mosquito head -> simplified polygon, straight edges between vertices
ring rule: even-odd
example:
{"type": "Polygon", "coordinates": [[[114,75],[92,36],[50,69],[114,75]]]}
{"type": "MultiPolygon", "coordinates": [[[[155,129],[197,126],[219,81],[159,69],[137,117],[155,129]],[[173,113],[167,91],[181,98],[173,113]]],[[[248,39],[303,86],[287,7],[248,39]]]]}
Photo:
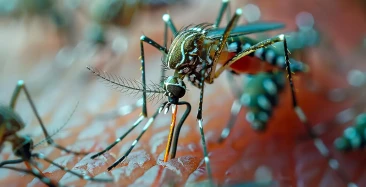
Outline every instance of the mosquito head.
{"type": "Polygon", "coordinates": [[[14,154],[19,157],[24,158],[30,159],[31,157],[33,147],[33,143],[32,139],[28,136],[21,136],[23,137],[18,137],[13,143],[12,141],[13,146],[14,154]]]}
{"type": "Polygon", "coordinates": [[[165,95],[169,97],[169,102],[173,102],[171,103],[175,104],[175,102],[178,102],[178,99],[184,96],[186,92],[186,86],[182,79],[179,78],[175,76],[170,76],[164,81],[164,85],[165,95]]]}
{"type": "Polygon", "coordinates": [[[166,58],[167,64],[170,69],[178,70],[182,70],[181,74],[186,74],[186,72],[183,72],[183,67],[185,67],[191,65],[197,58],[197,54],[200,50],[200,47],[204,40],[203,33],[196,30],[185,30],[181,32],[180,32],[176,38],[173,41],[171,45],[166,58]]]}

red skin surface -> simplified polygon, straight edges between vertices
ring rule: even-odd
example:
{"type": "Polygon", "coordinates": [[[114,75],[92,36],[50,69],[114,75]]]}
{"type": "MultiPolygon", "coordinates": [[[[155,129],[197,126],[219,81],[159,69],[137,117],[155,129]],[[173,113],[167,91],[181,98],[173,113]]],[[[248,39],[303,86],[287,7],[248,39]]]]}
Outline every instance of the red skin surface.
{"type": "MultiPolygon", "coordinates": [[[[120,93],[96,81],[85,68],[85,65],[102,65],[106,71],[123,77],[140,79],[139,38],[142,33],[162,44],[163,26],[161,15],[167,11],[142,12],[131,27],[127,29],[129,46],[126,53],[114,56],[107,50],[100,51],[91,58],[78,59],[70,66],[60,70],[52,61],[56,53],[60,48],[59,39],[52,30],[42,30],[38,28],[40,23],[33,23],[27,34],[31,39],[11,42],[11,39],[25,33],[23,26],[19,24],[6,27],[0,36],[6,41],[1,46],[2,52],[0,58],[1,91],[0,98],[2,103],[8,103],[17,79],[24,79],[47,127],[51,133],[66,121],[78,101],[79,105],[68,125],[55,136],[56,142],[71,149],[95,152],[102,150],[124,132],[137,118],[139,111],[126,116],[105,121],[96,120],[97,115],[134,102],[135,98],[120,93]],[[39,62],[47,55],[48,61],[39,62]]],[[[206,85],[203,108],[204,127],[215,182],[226,184],[245,182],[255,180],[255,172],[264,167],[272,173],[272,179],[281,186],[345,186],[337,175],[328,167],[327,162],[315,148],[291,107],[291,101],[288,86],[281,96],[280,103],[274,112],[266,131],[262,133],[254,132],[245,120],[245,110],[241,111],[240,115],[229,138],[221,145],[216,142],[222,130],[229,118],[230,108],[234,99],[225,78],[218,78],[213,85],[206,85]]],[[[345,76],[347,71],[362,61],[353,52],[366,31],[365,23],[365,14],[359,6],[345,1],[310,1],[296,2],[284,0],[276,3],[264,1],[255,1],[261,9],[263,20],[282,21],[287,24],[286,31],[295,29],[295,15],[301,11],[311,12],[314,16],[317,28],[333,43],[333,50],[324,45],[306,53],[306,61],[311,67],[311,76],[321,89],[315,92],[311,91],[305,83],[311,77],[307,75],[296,75],[294,79],[300,105],[303,109],[312,125],[325,123],[327,131],[321,136],[326,145],[339,161],[342,169],[354,181],[361,186],[365,186],[365,151],[357,151],[346,154],[335,151],[332,147],[333,140],[340,135],[346,126],[337,125],[326,122],[335,118],[337,113],[358,101],[355,97],[340,103],[333,103],[327,99],[327,89],[347,87],[345,76]],[[346,69],[336,70],[330,65],[336,62],[346,64],[346,69]]],[[[182,131],[176,158],[166,163],[162,162],[164,149],[169,127],[170,115],[161,114],[126,160],[111,172],[105,172],[107,167],[122,156],[142,129],[143,123],[113,149],[95,160],[91,160],[89,155],[85,157],[66,156],[59,151],[48,146],[39,147],[35,150],[76,171],[85,171],[92,176],[109,177],[114,176],[117,182],[107,186],[145,186],[169,184],[173,181],[178,187],[187,182],[198,182],[206,179],[205,167],[202,163],[203,155],[195,116],[198,102],[198,90],[187,83],[189,91],[183,99],[192,103],[192,112],[182,131]]],[[[185,6],[169,7],[168,11],[178,28],[192,23],[213,22],[220,4],[206,0],[185,6]]],[[[21,96],[16,109],[27,123],[24,133],[33,135],[36,143],[42,139],[40,129],[23,96],[21,96]]],[[[147,79],[157,82],[160,65],[161,54],[151,47],[145,47],[147,79]]],[[[11,184],[18,186],[24,186],[29,183],[36,186],[43,185],[31,176],[1,169],[2,176],[0,185],[11,184]]],[[[80,180],[74,180],[66,175],[64,171],[54,170],[47,163],[41,162],[46,176],[67,185],[103,185],[80,180]]],[[[2,160],[12,159],[10,146],[5,146],[1,154],[2,160]]],[[[232,7],[243,7],[247,2],[233,1],[232,7]]],[[[152,115],[158,104],[150,104],[148,114],[152,115]]],[[[183,112],[184,107],[180,107],[178,111],[183,112]]]]}

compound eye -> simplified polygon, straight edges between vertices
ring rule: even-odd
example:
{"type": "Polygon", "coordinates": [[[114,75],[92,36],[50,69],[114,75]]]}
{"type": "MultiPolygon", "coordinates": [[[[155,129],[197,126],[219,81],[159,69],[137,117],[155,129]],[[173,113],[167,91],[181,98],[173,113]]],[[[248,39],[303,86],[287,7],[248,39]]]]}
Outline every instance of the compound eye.
{"type": "Polygon", "coordinates": [[[186,91],[185,89],[179,86],[175,85],[167,85],[167,91],[173,95],[175,97],[180,98],[184,96],[186,91]]]}
{"type": "Polygon", "coordinates": [[[171,97],[173,97],[180,98],[184,96],[186,92],[186,87],[183,81],[180,79],[176,77],[171,76],[167,78],[165,82],[165,88],[168,93],[172,95],[171,97]]]}

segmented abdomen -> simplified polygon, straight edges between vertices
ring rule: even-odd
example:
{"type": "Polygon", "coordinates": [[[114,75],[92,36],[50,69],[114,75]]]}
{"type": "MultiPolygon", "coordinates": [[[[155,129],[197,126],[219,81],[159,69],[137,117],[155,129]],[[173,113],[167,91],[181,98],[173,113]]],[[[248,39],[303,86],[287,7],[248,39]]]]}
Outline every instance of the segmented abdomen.
{"type": "Polygon", "coordinates": [[[257,130],[264,130],[268,121],[272,115],[272,112],[277,105],[279,97],[279,95],[282,91],[284,87],[286,79],[285,73],[281,71],[275,71],[277,72],[267,73],[263,72],[255,75],[251,75],[245,85],[243,94],[241,95],[240,102],[243,105],[247,107],[248,111],[246,115],[246,118],[253,128],[257,130]]]}

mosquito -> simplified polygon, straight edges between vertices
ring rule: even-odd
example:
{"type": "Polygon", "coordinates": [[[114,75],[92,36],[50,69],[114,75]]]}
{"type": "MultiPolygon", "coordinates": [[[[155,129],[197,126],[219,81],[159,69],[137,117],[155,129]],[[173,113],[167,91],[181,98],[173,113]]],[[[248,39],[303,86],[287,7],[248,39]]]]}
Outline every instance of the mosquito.
{"type": "MultiPolygon", "coordinates": [[[[285,35],[282,34],[272,38],[264,40],[252,45],[246,43],[242,46],[236,46],[236,53],[232,56],[224,55],[235,47],[229,45],[236,41],[234,39],[243,35],[279,29],[285,26],[281,23],[269,22],[261,22],[238,26],[237,22],[242,13],[242,9],[237,9],[225,28],[218,28],[224,13],[229,4],[229,0],[223,0],[219,13],[214,24],[204,23],[192,26],[185,27],[178,31],[170,18],[169,14],[162,15],[165,23],[164,42],[164,47],[143,34],[140,38],[140,42],[141,54],[140,59],[141,65],[142,81],[133,81],[106,73],[103,73],[91,67],[86,67],[100,78],[116,88],[126,92],[141,92],[143,101],[142,106],[142,114],[129,130],[103,151],[93,156],[94,158],[102,154],[110,149],[119,142],[131,131],[147,117],[146,101],[159,95],[166,96],[168,101],[163,103],[149,120],[136,140],[132,143],[131,147],[126,154],[109,167],[108,170],[111,170],[124,160],[139,140],[143,134],[149,127],[159,112],[165,109],[165,112],[169,111],[170,106],[179,105],[185,105],[189,108],[188,102],[180,101],[187,91],[186,86],[183,80],[186,77],[196,87],[200,90],[199,101],[197,115],[197,123],[199,128],[207,172],[210,181],[212,181],[212,175],[202,123],[202,110],[205,84],[213,84],[215,79],[219,77],[225,69],[234,69],[230,67],[235,64],[244,65],[242,59],[260,50],[279,42],[283,42],[285,55],[283,59],[273,61],[274,65],[281,67],[287,72],[291,90],[294,110],[307,128],[311,129],[302,110],[297,104],[292,76],[291,68],[301,67],[296,62],[290,65],[289,54],[285,35]],[[161,85],[157,84],[147,85],[145,75],[145,66],[144,43],[151,45],[163,53],[162,72],[161,85]],[[169,27],[174,37],[169,49],[167,46],[167,30],[169,27]],[[166,77],[164,72],[169,69],[174,71],[174,75],[166,77]],[[217,69],[218,63],[223,65],[217,69]]],[[[246,70],[257,70],[261,66],[252,62],[246,70]]],[[[173,114],[171,126],[174,126],[176,112],[177,108],[173,108],[173,114]]],[[[170,157],[174,158],[176,150],[173,143],[170,157]]],[[[169,137],[166,150],[170,147],[171,135],[169,137]]],[[[177,139],[176,135],[173,139],[177,139]]],[[[177,131],[180,124],[178,124],[177,131]]]]}
{"type": "Polygon", "coordinates": [[[170,0],[166,1],[135,1],[121,0],[117,1],[113,0],[96,0],[88,3],[89,8],[87,13],[93,23],[87,30],[87,37],[93,42],[97,44],[106,44],[106,34],[108,27],[114,26],[121,27],[125,27],[130,25],[132,20],[136,13],[136,12],[145,7],[154,8],[161,6],[165,6],[170,5],[178,3],[170,0]]]}
{"type": "Polygon", "coordinates": [[[41,127],[47,143],[52,146],[63,151],[77,155],[85,155],[89,153],[77,152],[73,151],[55,143],[50,134],[48,133],[40,116],[36,109],[35,105],[32,100],[23,80],[19,80],[13,93],[9,106],[4,105],[0,105],[0,149],[3,145],[5,141],[11,143],[13,151],[15,155],[21,159],[11,160],[7,160],[0,162],[0,168],[4,168],[26,173],[38,178],[44,183],[49,186],[60,186],[50,180],[52,179],[47,178],[37,166],[34,158],[43,160],[59,168],[80,178],[85,180],[89,180],[97,182],[114,182],[110,179],[99,179],[86,175],[79,174],[61,165],[54,162],[40,153],[34,153],[33,148],[37,145],[33,145],[33,140],[28,136],[21,136],[16,133],[21,130],[26,126],[20,116],[16,113],[15,108],[18,97],[21,91],[23,90],[30,105],[41,127]],[[6,166],[8,165],[22,163],[23,161],[27,169],[23,169],[10,166],[6,166]]]}
{"type": "Polygon", "coordinates": [[[358,150],[364,148],[366,143],[366,121],[365,104],[364,97],[366,93],[364,87],[366,82],[365,79],[365,73],[357,69],[353,69],[348,72],[348,84],[352,87],[344,89],[339,89],[336,91],[343,93],[344,97],[353,98],[357,98],[354,105],[350,108],[348,108],[337,115],[336,119],[339,123],[343,124],[353,121],[352,125],[346,128],[343,132],[334,142],[334,146],[337,150],[347,152],[354,150],[358,150]],[[359,114],[356,116],[357,112],[359,114]]]}

